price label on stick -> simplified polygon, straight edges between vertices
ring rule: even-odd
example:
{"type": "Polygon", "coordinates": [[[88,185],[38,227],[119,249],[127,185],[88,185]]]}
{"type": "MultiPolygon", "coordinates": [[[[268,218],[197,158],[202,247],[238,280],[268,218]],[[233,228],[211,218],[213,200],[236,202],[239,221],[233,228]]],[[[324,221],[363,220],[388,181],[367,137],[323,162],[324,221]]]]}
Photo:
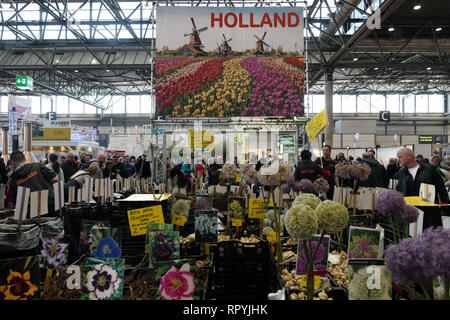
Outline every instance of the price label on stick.
{"type": "Polygon", "coordinates": [[[277,239],[276,232],[269,232],[271,231],[267,232],[267,240],[271,242],[276,242],[277,239]]]}
{"type": "Polygon", "coordinates": [[[243,220],[241,219],[232,219],[232,227],[238,227],[242,226],[243,222],[243,220]]]}
{"type": "Polygon", "coordinates": [[[185,216],[177,215],[174,214],[172,218],[172,223],[173,225],[184,226],[186,222],[187,218],[185,216]]]}
{"type": "MultiPolygon", "coordinates": [[[[319,288],[320,286],[321,280],[320,276],[318,276],[314,275],[314,288],[319,288]]],[[[304,274],[302,276],[302,285],[305,289],[307,286],[307,276],[308,275],[304,274]]]]}

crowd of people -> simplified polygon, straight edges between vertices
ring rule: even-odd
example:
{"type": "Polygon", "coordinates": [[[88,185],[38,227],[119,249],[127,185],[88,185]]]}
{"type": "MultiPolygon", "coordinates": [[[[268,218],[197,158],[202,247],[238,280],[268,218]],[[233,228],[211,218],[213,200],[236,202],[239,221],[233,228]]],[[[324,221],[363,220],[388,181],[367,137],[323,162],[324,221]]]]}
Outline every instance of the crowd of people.
{"type": "MultiPolygon", "coordinates": [[[[322,150],[322,156],[312,161],[312,153],[308,150],[302,150],[300,160],[295,166],[294,177],[299,181],[306,178],[314,182],[317,178],[322,177],[327,180],[330,187],[327,196],[328,200],[333,198],[334,187],[346,186],[353,187],[355,180],[340,180],[336,174],[336,165],[341,162],[354,163],[361,162],[370,167],[371,171],[368,179],[356,182],[358,187],[375,187],[388,188],[391,179],[396,179],[398,183],[396,188],[406,196],[419,196],[420,183],[433,184],[436,188],[436,203],[448,203],[448,194],[447,189],[450,185],[450,155],[445,156],[443,161],[439,155],[435,155],[430,161],[419,154],[415,157],[412,150],[404,148],[399,151],[396,158],[391,158],[386,167],[375,158],[375,150],[370,150],[355,159],[351,156],[346,159],[343,153],[338,153],[334,159],[331,156],[332,147],[325,145],[322,150]]],[[[109,159],[103,154],[99,154],[95,160],[90,153],[81,153],[79,157],[71,151],[65,155],[49,154],[41,163],[26,163],[24,154],[20,151],[13,151],[7,164],[0,160],[0,183],[7,183],[6,197],[8,206],[12,208],[16,202],[18,186],[28,187],[32,191],[47,189],[52,190],[53,182],[64,181],[64,190],[67,198],[68,187],[74,186],[76,190],[81,189],[90,176],[96,179],[107,178],[111,179],[132,177],[141,178],[149,178],[151,174],[151,165],[145,154],[138,157],[128,155],[123,157],[113,156],[109,159]]],[[[193,191],[194,179],[198,179],[210,186],[221,185],[221,173],[224,160],[219,156],[211,159],[197,158],[192,165],[189,156],[183,161],[173,165],[169,158],[166,162],[166,173],[168,178],[172,180],[173,185],[193,191]]],[[[257,171],[265,164],[271,164],[272,159],[263,154],[260,159],[252,160],[257,171]]],[[[157,184],[162,182],[162,161],[158,161],[158,167],[152,167],[159,173],[155,178],[157,184]]],[[[49,192],[49,214],[54,213],[53,192],[49,192]]],[[[434,225],[438,223],[436,216],[428,222],[434,225]]],[[[235,156],[234,164],[239,167],[239,162],[235,156]]],[[[256,179],[254,187],[260,185],[256,179]]]]}

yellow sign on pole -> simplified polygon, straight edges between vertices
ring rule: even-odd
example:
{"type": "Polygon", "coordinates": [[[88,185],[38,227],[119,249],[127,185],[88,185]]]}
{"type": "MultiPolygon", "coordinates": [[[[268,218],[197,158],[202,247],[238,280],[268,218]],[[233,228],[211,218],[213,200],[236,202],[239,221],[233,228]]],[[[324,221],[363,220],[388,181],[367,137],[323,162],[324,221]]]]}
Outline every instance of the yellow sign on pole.
{"type": "MultiPolygon", "coordinates": [[[[264,199],[260,199],[250,198],[249,201],[249,209],[248,218],[264,219],[264,213],[265,201],[264,199]]],[[[273,199],[271,199],[269,203],[269,207],[274,207],[273,199]]]]}
{"type": "Polygon", "coordinates": [[[443,205],[431,203],[423,200],[418,196],[412,196],[408,197],[404,197],[405,201],[405,202],[407,205],[420,206],[446,206],[446,204],[443,205]]]}
{"type": "Polygon", "coordinates": [[[306,129],[309,141],[312,141],[327,125],[326,110],[325,112],[325,109],[320,112],[306,124],[306,129]]]}
{"type": "Polygon", "coordinates": [[[267,240],[271,242],[276,242],[277,240],[277,236],[276,232],[269,232],[271,231],[267,232],[267,240]]]}
{"type": "Polygon", "coordinates": [[[163,214],[162,207],[163,206],[159,205],[139,209],[129,210],[127,211],[131,235],[134,236],[142,235],[146,234],[147,226],[150,223],[164,223],[164,219],[163,214]]]}
{"type": "MultiPolygon", "coordinates": [[[[314,275],[314,287],[315,289],[320,288],[321,279],[320,276],[318,276],[314,275]]],[[[305,289],[307,285],[307,276],[308,275],[304,274],[302,276],[302,285],[305,289]]]]}
{"type": "Polygon", "coordinates": [[[209,145],[214,143],[214,132],[211,130],[204,130],[200,131],[188,130],[189,137],[188,142],[189,140],[189,148],[194,149],[204,149],[208,147],[209,145]]]}

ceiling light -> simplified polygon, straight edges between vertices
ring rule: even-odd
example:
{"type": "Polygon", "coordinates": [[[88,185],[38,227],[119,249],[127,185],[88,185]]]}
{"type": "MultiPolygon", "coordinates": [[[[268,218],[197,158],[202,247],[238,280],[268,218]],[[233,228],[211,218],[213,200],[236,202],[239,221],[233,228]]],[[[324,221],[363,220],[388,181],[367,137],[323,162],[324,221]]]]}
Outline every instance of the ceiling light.
{"type": "Polygon", "coordinates": [[[377,67],[375,67],[374,70],[379,70],[379,68],[377,67]]]}
{"type": "Polygon", "coordinates": [[[358,61],[358,59],[359,58],[355,57],[354,56],[353,61],[358,61]]]}
{"type": "Polygon", "coordinates": [[[415,10],[420,10],[421,8],[420,2],[419,4],[417,1],[413,8],[415,10]]]}
{"type": "Polygon", "coordinates": [[[75,74],[76,73],[80,72],[78,70],[74,70],[75,74]]]}
{"type": "Polygon", "coordinates": [[[427,70],[431,70],[432,68],[431,67],[427,67],[427,70]]]}
{"type": "Polygon", "coordinates": [[[390,32],[392,32],[396,29],[393,27],[389,27],[388,30],[390,32]]]}
{"type": "Polygon", "coordinates": [[[437,32],[441,31],[443,29],[440,27],[438,27],[434,30],[437,32]]]}
{"type": "Polygon", "coordinates": [[[110,70],[108,69],[106,69],[106,72],[110,72],[110,70]]]}

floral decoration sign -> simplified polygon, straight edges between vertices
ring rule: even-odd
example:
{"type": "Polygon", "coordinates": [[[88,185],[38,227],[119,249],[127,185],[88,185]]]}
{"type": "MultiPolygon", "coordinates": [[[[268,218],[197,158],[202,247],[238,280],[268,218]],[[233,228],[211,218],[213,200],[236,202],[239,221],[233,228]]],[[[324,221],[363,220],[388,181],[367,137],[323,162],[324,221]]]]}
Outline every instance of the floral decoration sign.
{"type": "MultiPolygon", "coordinates": [[[[298,243],[297,256],[296,271],[296,275],[300,275],[306,274],[307,267],[306,264],[306,253],[311,254],[315,252],[320,239],[320,235],[315,234],[311,241],[302,239],[299,239],[298,243]]],[[[313,261],[313,271],[324,271],[325,275],[326,275],[328,263],[328,258],[330,243],[330,235],[325,235],[318,249],[313,261]]]]}
{"type": "Polygon", "coordinates": [[[40,283],[39,260],[39,256],[29,257],[3,260],[0,260],[0,300],[37,300],[40,296],[40,283]]]}
{"type": "Polygon", "coordinates": [[[392,300],[392,280],[389,272],[384,264],[384,260],[375,260],[371,261],[365,260],[349,260],[348,270],[349,274],[349,283],[348,287],[349,293],[349,300],[392,300]]]}
{"type": "Polygon", "coordinates": [[[159,281],[159,287],[157,292],[158,300],[199,300],[198,287],[197,269],[195,261],[178,260],[170,263],[165,263],[159,266],[156,272],[155,278],[159,281]]]}
{"type": "Polygon", "coordinates": [[[381,252],[380,248],[381,244],[381,230],[376,229],[355,227],[351,226],[349,231],[348,254],[348,259],[377,259],[381,258],[381,252]]]}
{"type": "Polygon", "coordinates": [[[122,300],[124,279],[125,259],[109,259],[87,258],[84,266],[82,294],[82,300],[122,300]]]}
{"type": "Polygon", "coordinates": [[[139,209],[129,210],[127,211],[129,223],[130,231],[132,236],[144,235],[147,229],[147,225],[154,222],[159,223],[164,223],[164,219],[163,215],[162,206],[160,205],[153,206],[139,209]]]}
{"type": "Polygon", "coordinates": [[[208,211],[203,211],[195,210],[195,242],[217,242],[218,236],[217,231],[218,233],[218,214],[216,210],[208,211]]]}
{"type": "Polygon", "coordinates": [[[158,20],[156,48],[156,63],[155,67],[156,81],[155,91],[157,115],[172,117],[210,117],[281,116],[285,117],[300,116],[304,113],[303,97],[304,93],[305,71],[304,57],[300,54],[303,50],[303,7],[254,7],[250,8],[238,7],[217,8],[211,7],[161,7],[157,9],[158,20]]]}
{"type": "Polygon", "coordinates": [[[149,237],[149,257],[152,264],[153,265],[160,263],[174,260],[179,259],[180,255],[179,232],[177,231],[158,231],[154,232],[150,232],[149,237]]]}
{"type": "Polygon", "coordinates": [[[57,234],[51,233],[47,233],[43,232],[41,238],[42,244],[42,248],[40,252],[41,259],[40,260],[40,267],[47,269],[55,269],[59,271],[63,270],[67,262],[68,252],[68,243],[64,243],[62,239],[63,239],[64,235],[63,233],[57,234]]]}

